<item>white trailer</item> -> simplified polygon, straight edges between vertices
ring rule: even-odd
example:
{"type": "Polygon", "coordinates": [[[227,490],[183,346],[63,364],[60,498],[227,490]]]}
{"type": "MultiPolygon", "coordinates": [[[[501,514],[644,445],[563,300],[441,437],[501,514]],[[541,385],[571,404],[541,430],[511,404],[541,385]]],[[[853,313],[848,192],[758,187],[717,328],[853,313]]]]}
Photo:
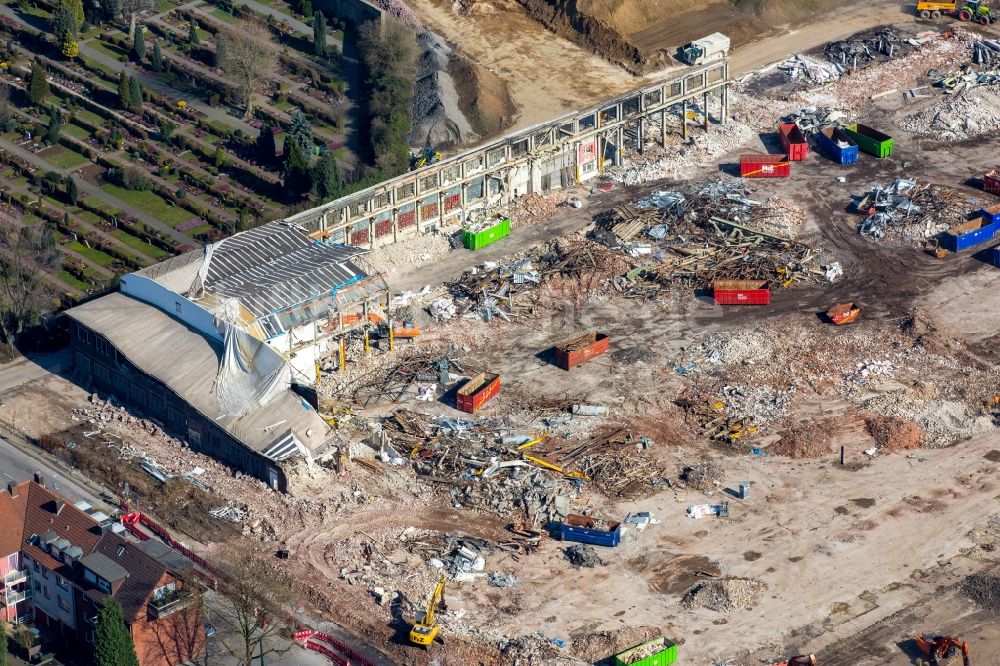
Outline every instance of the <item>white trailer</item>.
{"type": "Polygon", "coordinates": [[[722,59],[727,56],[730,45],[730,38],[718,32],[704,38],[694,41],[680,49],[680,59],[691,65],[700,65],[722,59]]]}

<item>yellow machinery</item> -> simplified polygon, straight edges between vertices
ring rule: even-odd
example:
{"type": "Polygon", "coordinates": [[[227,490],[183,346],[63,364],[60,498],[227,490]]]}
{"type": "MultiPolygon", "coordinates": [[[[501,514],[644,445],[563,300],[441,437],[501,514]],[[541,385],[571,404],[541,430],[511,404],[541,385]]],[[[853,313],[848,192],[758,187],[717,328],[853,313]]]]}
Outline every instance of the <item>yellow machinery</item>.
{"type": "Polygon", "coordinates": [[[410,642],[425,647],[432,643],[438,635],[441,627],[435,621],[435,610],[440,605],[440,610],[445,611],[447,607],[444,599],[446,577],[442,575],[434,590],[426,611],[421,618],[419,613],[409,635],[410,642]]]}

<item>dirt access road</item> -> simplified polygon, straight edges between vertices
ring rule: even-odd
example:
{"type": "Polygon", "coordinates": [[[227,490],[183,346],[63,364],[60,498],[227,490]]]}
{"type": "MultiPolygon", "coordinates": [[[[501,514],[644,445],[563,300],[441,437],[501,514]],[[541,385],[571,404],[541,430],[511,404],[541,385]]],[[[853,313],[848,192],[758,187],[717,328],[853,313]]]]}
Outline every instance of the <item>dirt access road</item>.
{"type": "MultiPolygon", "coordinates": [[[[455,10],[458,4],[439,0],[411,0],[410,4],[426,24],[478,64],[485,66],[505,83],[518,110],[512,129],[518,129],[596,104],[602,100],[662,78],[684,69],[680,64],[640,78],[607,61],[599,55],[544,29],[537,21],[517,9],[465,13],[455,10]]],[[[874,3],[839,4],[836,11],[805,23],[776,26],[772,34],[731,51],[732,73],[738,75],[782,59],[791,53],[805,51],[822,44],[880,24],[904,25],[916,22],[914,5],[878,1],[874,3]]],[[[708,34],[717,28],[707,23],[703,31],[708,34]]],[[[664,43],[663,47],[681,46],[664,43]]]]}

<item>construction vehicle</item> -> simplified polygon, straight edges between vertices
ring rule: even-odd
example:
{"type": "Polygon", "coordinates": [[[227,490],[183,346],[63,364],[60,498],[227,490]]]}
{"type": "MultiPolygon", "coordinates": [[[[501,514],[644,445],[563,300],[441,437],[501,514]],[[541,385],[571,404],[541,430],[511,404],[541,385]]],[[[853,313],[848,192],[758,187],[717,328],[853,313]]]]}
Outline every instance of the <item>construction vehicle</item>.
{"type": "Polygon", "coordinates": [[[409,639],[413,644],[425,647],[429,646],[437,638],[441,628],[435,621],[435,613],[438,608],[443,612],[447,610],[445,599],[445,589],[446,577],[442,575],[433,592],[425,612],[419,613],[409,635],[409,639]]]}
{"type": "Polygon", "coordinates": [[[700,65],[723,59],[727,56],[730,45],[730,39],[726,36],[717,32],[702,39],[696,40],[680,48],[678,54],[679,59],[693,66],[700,65]]]}
{"type": "Polygon", "coordinates": [[[917,636],[915,640],[917,645],[928,660],[918,662],[923,666],[946,666],[961,653],[962,659],[962,666],[971,666],[968,643],[963,642],[955,636],[934,636],[924,635],[917,636]]]}
{"type": "Polygon", "coordinates": [[[956,0],[952,2],[918,2],[916,6],[918,15],[923,19],[939,19],[943,13],[956,16],[963,22],[975,21],[987,25],[992,22],[992,14],[985,0],[970,0],[963,2],[956,0]]]}
{"type": "Polygon", "coordinates": [[[425,148],[418,153],[411,153],[410,158],[410,163],[411,169],[418,169],[428,165],[433,164],[442,158],[442,153],[431,148],[425,148]]]}
{"type": "Polygon", "coordinates": [[[817,663],[814,655],[810,654],[811,655],[800,655],[794,656],[785,661],[773,663],[771,666],[816,666],[817,663]]]}

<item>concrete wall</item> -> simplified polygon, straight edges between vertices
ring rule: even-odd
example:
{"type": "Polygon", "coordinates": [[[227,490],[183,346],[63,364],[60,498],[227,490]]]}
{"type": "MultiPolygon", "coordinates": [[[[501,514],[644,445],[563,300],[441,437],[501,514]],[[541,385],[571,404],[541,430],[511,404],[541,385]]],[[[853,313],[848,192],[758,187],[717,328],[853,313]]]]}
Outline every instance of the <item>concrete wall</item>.
{"type": "Polygon", "coordinates": [[[214,321],[214,315],[190,300],[170,290],[153,280],[136,273],[121,276],[120,288],[123,293],[143,301],[182,321],[201,333],[219,341],[223,341],[223,336],[216,328],[214,321]]]}

